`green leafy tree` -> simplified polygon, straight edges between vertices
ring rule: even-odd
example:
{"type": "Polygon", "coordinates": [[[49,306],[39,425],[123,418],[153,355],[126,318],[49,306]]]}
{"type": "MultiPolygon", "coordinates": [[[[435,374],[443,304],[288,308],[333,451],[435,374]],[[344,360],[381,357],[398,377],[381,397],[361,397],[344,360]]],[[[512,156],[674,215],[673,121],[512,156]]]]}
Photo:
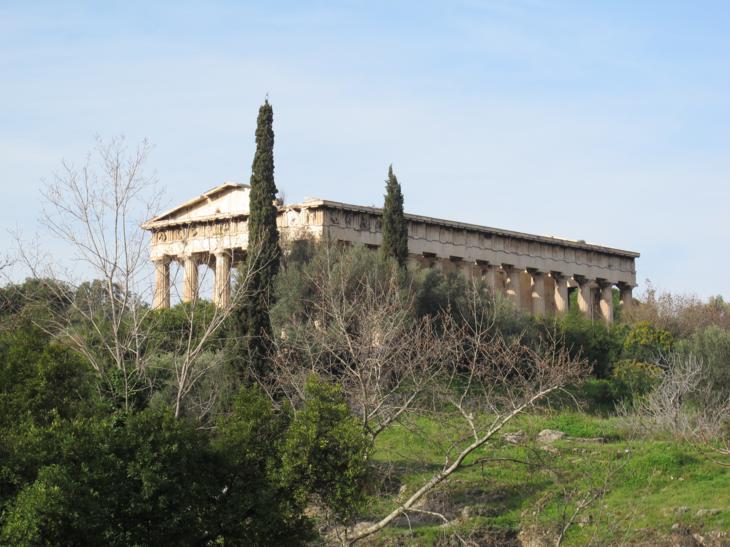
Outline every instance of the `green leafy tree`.
{"type": "Polygon", "coordinates": [[[404,200],[400,185],[393,171],[392,165],[390,165],[386,182],[386,191],[383,211],[382,232],[382,242],[381,251],[386,256],[393,257],[401,267],[405,267],[408,254],[408,226],[404,214],[404,200]]]}
{"type": "Polygon", "coordinates": [[[623,359],[615,362],[611,375],[613,392],[616,399],[628,399],[643,396],[654,388],[661,379],[663,371],[658,365],[629,359],[623,359]]]}
{"type": "Polygon", "coordinates": [[[151,409],[131,414],[117,414],[103,418],[57,421],[45,427],[34,427],[0,438],[0,545],[102,545],[121,546],[188,545],[298,545],[311,538],[311,527],[296,499],[278,477],[280,466],[279,449],[288,419],[274,414],[265,396],[248,391],[236,404],[230,416],[215,434],[199,429],[195,422],[151,409]]]}
{"type": "Polygon", "coordinates": [[[260,373],[266,371],[269,348],[268,339],[271,333],[271,325],[269,315],[272,293],[272,283],[279,269],[281,254],[278,231],[276,221],[278,212],[275,203],[277,191],[274,179],[274,149],[273,110],[267,100],[259,109],[256,133],[256,151],[254,157],[250,182],[250,208],[248,221],[249,237],[249,248],[247,270],[249,278],[248,289],[239,304],[234,323],[234,332],[239,339],[245,339],[244,347],[238,345],[235,358],[241,368],[249,365],[254,372],[260,373]]]}
{"type": "MultiPolygon", "coordinates": [[[[610,376],[613,364],[622,353],[623,330],[619,328],[609,328],[601,322],[592,321],[577,311],[572,311],[557,319],[556,324],[559,332],[566,346],[574,357],[582,356],[591,363],[594,375],[600,378],[606,378],[610,376]]],[[[546,327],[552,328],[552,322],[545,322],[546,327]]]]}
{"type": "Polygon", "coordinates": [[[0,431],[15,427],[26,427],[30,424],[48,424],[57,417],[66,418],[92,415],[98,410],[99,402],[94,385],[94,378],[90,367],[74,352],[56,342],[52,342],[49,336],[38,328],[28,325],[0,334],[0,431]]]}
{"type": "MultiPolygon", "coordinates": [[[[275,303],[271,308],[271,319],[277,333],[294,324],[304,324],[308,321],[320,320],[323,327],[329,323],[323,319],[320,307],[323,300],[340,299],[357,300],[366,286],[384,286],[396,279],[398,281],[404,280],[392,259],[384,259],[380,254],[360,245],[344,247],[330,241],[322,241],[312,245],[307,259],[300,262],[289,261],[288,265],[277,277],[275,284],[275,303]]],[[[355,328],[353,324],[346,328],[355,328]]]]}
{"type": "Polygon", "coordinates": [[[414,284],[415,292],[414,305],[416,314],[420,317],[428,315],[435,316],[441,312],[453,310],[457,316],[464,310],[467,286],[465,277],[457,272],[444,273],[436,269],[429,268],[420,270],[414,273],[414,284]]]}
{"type": "Polygon", "coordinates": [[[30,322],[41,324],[46,321],[54,314],[60,314],[66,312],[74,298],[74,289],[67,283],[53,279],[38,279],[28,278],[21,284],[9,284],[4,287],[0,288],[0,330],[17,327],[21,324],[30,322]]]}
{"type": "Polygon", "coordinates": [[[275,410],[270,400],[257,385],[241,390],[235,399],[230,413],[219,420],[217,434],[212,444],[226,465],[222,469],[225,481],[225,490],[220,497],[218,519],[221,529],[220,536],[235,545],[294,545],[312,537],[311,522],[303,515],[304,505],[299,497],[291,494],[298,484],[287,484],[280,480],[282,463],[281,446],[290,421],[290,413],[275,410]]]}
{"type": "Polygon", "coordinates": [[[175,418],[169,413],[145,411],[134,414],[56,422],[45,428],[32,430],[23,437],[16,437],[9,451],[10,457],[4,460],[2,476],[14,478],[9,483],[19,490],[8,500],[0,538],[3,544],[32,545],[200,545],[209,541],[216,499],[224,486],[217,475],[220,463],[208,447],[207,435],[197,431],[194,423],[175,418]]]}
{"type": "MultiPolygon", "coordinates": [[[[70,498],[74,489],[73,481],[65,468],[57,465],[50,465],[40,469],[36,480],[20,492],[4,516],[0,533],[0,539],[14,545],[65,545],[79,534],[73,529],[78,521],[78,512],[71,510],[72,502],[70,498]]],[[[90,545],[88,537],[81,545],[90,545]]]]}
{"type": "Polygon", "coordinates": [[[627,333],[623,343],[623,357],[649,363],[663,363],[667,356],[672,351],[674,344],[674,340],[671,333],[652,324],[647,321],[641,321],[631,326],[627,333]]]}
{"type": "Polygon", "coordinates": [[[329,384],[312,375],[306,382],[304,407],[297,414],[287,433],[283,459],[283,478],[290,484],[298,485],[299,495],[313,498],[333,515],[338,522],[350,523],[365,501],[365,484],[368,474],[368,462],[371,446],[360,421],[351,413],[340,387],[329,384]]]}

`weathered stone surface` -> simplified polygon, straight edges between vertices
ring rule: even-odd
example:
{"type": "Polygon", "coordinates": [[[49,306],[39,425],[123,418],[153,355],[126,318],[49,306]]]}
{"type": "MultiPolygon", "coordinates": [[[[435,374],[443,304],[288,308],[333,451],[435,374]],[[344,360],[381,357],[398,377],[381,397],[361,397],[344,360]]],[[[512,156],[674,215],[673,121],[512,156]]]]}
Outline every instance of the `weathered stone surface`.
{"type": "Polygon", "coordinates": [[[556,539],[551,531],[546,530],[535,526],[528,526],[521,528],[518,534],[518,539],[523,547],[552,547],[555,545],[556,539]]]}
{"type": "Polygon", "coordinates": [[[547,444],[561,439],[565,437],[565,433],[558,430],[544,429],[538,434],[537,439],[538,442],[547,444]]]}
{"type": "Polygon", "coordinates": [[[525,432],[521,430],[517,431],[503,434],[503,441],[514,444],[519,444],[524,443],[527,437],[525,432]]]}
{"type": "Polygon", "coordinates": [[[713,516],[718,514],[722,512],[721,511],[720,509],[713,508],[711,509],[701,509],[696,512],[696,517],[701,518],[709,516],[713,516]]]}

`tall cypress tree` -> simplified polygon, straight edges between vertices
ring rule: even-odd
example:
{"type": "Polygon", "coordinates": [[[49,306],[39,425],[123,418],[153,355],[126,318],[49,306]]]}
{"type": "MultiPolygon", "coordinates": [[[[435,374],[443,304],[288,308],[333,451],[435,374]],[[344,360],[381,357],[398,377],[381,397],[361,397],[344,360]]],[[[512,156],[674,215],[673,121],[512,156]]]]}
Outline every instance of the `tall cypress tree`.
{"type": "Polygon", "coordinates": [[[404,215],[403,203],[404,203],[401,187],[390,164],[388,172],[388,177],[386,181],[386,191],[383,211],[381,252],[386,256],[394,257],[401,267],[405,267],[408,253],[408,239],[407,222],[404,215]]]}
{"type": "Polygon", "coordinates": [[[256,133],[256,148],[252,168],[248,224],[249,236],[249,247],[247,268],[250,278],[250,285],[238,307],[235,319],[237,336],[245,341],[244,345],[238,344],[236,360],[241,367],[250,366],[254,372],[261,373],[266,370],[271,328],[269,309],[271,303],[273,280],[279,269],[281,253],[279,245],[279,235],[276,223],[278,209],[274,203],[277,191],[274,179],[274,154],[273,110],[267,99],[259,109],[256,133]]]}

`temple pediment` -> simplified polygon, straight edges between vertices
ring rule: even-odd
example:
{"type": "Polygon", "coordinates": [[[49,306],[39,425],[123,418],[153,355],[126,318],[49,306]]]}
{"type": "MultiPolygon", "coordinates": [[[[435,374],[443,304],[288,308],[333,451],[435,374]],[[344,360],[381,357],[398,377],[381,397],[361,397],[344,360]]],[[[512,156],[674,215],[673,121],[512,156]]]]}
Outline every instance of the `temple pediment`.
{"type": "Polygon", "coordinates": [[[145,222],[143,228],[148,229],[177,224],[186,224],[247,215],[249,211],[249,198],[250,186],[231,182],[226,182],[184,203],[145,222]]]}

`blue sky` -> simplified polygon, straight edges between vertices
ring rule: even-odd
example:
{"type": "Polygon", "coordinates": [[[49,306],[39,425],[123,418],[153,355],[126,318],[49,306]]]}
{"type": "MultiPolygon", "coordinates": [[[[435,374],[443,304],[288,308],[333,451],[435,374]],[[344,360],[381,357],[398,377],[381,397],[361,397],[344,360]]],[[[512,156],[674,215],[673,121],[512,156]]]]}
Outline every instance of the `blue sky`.
{"type": "Polygon", "coordinates": [[[730,297],[730,213],[730,2],[561,2],[557,1],[347,2],[12,2],[0,0],[0,248],[11,248],[10,229],[38,232],[39,190],[64,159],[82,161],[95,136],[125,135],[132,143],[146,137],[156,146],[149,163],[166,189],[166,205],[173,205],[226,180],[249,181],[257,107],[268,92],[275,114],[277,184],[290,203],[311,196],[369,205],[381,204],[387,165],[392,162],[402,184],[409,212],[543,234],[563,236],[642,252],[637,265],[641,293],[647,278],[661,290],[730,297]]]}

